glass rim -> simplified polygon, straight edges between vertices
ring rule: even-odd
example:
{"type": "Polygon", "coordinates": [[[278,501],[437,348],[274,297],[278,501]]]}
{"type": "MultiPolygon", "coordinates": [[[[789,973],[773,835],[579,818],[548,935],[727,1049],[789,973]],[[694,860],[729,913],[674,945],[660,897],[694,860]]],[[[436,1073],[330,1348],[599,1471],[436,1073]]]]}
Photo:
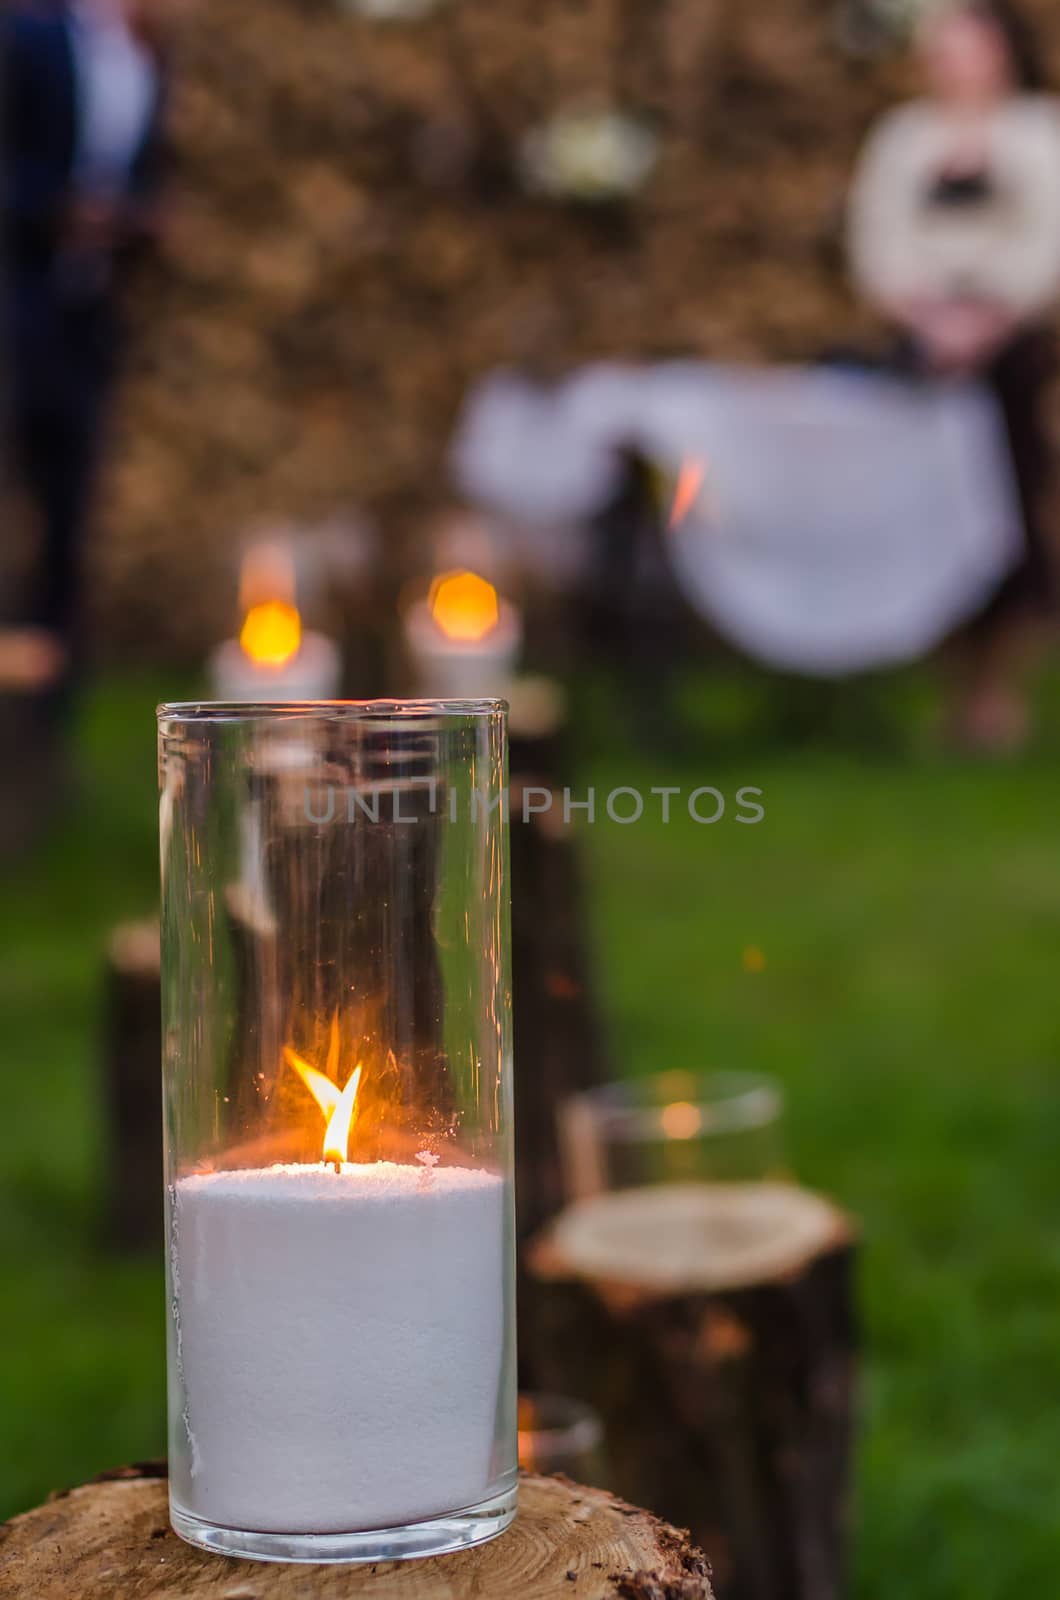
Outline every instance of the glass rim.
{"type": "Polygon", "coordinates": [[[575,1095],[573,1104],[597,1118],[606,1137],[626,1142],[639,1142],[665,1136],[663,1114],[669,1104],[689,1101],[697,1110],[700,1118],[695,1137],[706,1138],[766,1127],[780,1120],[784,1113],[785,1095],[778,1081],[764,1074],[734,1069],[696,1072],[680,1070],[611,1082],[575,1095]],[[659,1097],[658,1088],[669,1080],[673,1090],[659,1097]],[[707,1092],[712,1085],[716,1093],[707,1092]]]}
{"type": "Polygon", "coordinates": [[[276,701],[216,701],[198,700],[160,703],[156,708],[157,722],[220,723],[247,721],[285,721],[310,718],[325,720],[376,721],[428,721],[441,718],[488,718],[506,714],[510,707],[504,698],[456,699],[405,698],[276,701]]]}

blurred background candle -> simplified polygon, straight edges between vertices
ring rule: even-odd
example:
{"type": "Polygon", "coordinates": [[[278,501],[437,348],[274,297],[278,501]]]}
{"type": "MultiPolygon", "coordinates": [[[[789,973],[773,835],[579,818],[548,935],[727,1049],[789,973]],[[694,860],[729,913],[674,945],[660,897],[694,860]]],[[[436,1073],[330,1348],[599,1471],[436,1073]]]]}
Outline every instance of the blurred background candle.
{"type": "Polygon", "coordinates": [[[297,603],[297,582],[293,554],[287,542],[278,538],[258,541],[245,553],[240,574],[240,609],[242,620],[238,639],[226,639],[212,654],[209,671],[213,697],[220,702],[260,702],[334,699],[340,692],[342,672],[341,654],[335,641],[320,632],[305,629],[297,603]]]}
{"type": "Polygon", "coordinates": [[[606,1467],[604,1457],[602,1423],[597,1413],[583,1402],[559,1395],[528,1392],[519,1394],[518,1411],[519,1462],[523,1470],[546,1475],[562,1473],[578,1482],[600,1487],[606,1486],[606,1467]]]}
{"type": "Polygon", "coordinates": [[[405,615],[405,637],[412,677],[418,693],[431,697],[460,699],[490,696],[508,697],[522,642],[522,623],[517,607],[501,598],[493,584],[472,571],[455,570],[436,576],[427,598],[411,604],[405,615]]]}

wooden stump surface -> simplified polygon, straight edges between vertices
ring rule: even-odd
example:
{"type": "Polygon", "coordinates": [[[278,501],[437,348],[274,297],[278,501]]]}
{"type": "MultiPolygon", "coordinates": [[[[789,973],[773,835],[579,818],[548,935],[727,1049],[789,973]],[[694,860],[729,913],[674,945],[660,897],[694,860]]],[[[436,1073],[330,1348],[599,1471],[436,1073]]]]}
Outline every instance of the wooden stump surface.
{"type": "Polygon", "coordinates": [[[558,1479],[522,1476],[518,1517],[511,1529],[486,1545],[443,1557],[353,1567],[269,1565],[210,1556],[183,1543],[170,1528],[163,1466],[134,1466],[61,1494],[0,1528],[0,1600],[162,1600],[177,1596],[188,1600],[350,1600],[363,1595],[376,1600],[575,1600],[711,1600],[705,1559],[684,1534],[606,1494],[558,1479]]]}

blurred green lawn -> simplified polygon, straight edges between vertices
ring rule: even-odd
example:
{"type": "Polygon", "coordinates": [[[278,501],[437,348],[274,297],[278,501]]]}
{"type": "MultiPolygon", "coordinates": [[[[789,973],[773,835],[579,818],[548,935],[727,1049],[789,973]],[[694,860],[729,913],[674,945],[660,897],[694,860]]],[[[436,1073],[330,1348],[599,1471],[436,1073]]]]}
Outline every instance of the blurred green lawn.
{"type": "MultiPolygon", "coordinates": [[[[578,693],[578,779],[603,794],[616,785],[760,785],[767,814],[761,825],[698,827],[675,807],[674,820],[620,827],[603,819],[585,833],[605,996],[617,1057],[629,1071],[737,1065],[775,1072],[790,1092],[789,1160],[799,1175],[851,1207],[864,1221],[863,1295],[867,1343],[855,1593],[862,1599],[999,1600],[1053,1592],[1060,1559],[1058,1372],[1060,1365],[1060,1189],[1056,1151],[1060,1103],[1060,842],[1056,811],[1060,694],[1052,691],[1040,753],[1007,767],[946,762],[921,751],[904,730],[919,715],[918,689],[795,694],[784,735],[758,714],[766,691],[758,678],[697,678],[686,694],[706,755],[669,761],[637,751],[620,702],[598,682],[578,693]],[[828,704],[844,736],[816,742],[793,735],[828,704]],[[764,971],[744,971],[745,947],[764,952],[764,971]]],[[[79,775],[60,836],[6,875],[0,912],[0,1516],[27,1507],[55,1487],[163,1449],[163,1311],[160,1263],[113,1261],[98,1246],[96,1181],[106,1154],[97,1091],[98,974],[102,938],[114,920],[150,911],[156,898],[153,702],[188,685],[111,679],[93,694],[79,728],[79,775]]],[[[768,688],[774,714],[784,691],[768,688]]]]}

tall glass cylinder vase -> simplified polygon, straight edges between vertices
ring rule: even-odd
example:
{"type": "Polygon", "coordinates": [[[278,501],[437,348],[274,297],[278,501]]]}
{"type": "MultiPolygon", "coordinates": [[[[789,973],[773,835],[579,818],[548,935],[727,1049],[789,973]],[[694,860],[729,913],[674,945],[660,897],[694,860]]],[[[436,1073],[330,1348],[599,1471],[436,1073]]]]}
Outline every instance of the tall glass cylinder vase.
{"type": "Polygon", "coordinates": [[[171,1513],[177,1533],[218,1552],[278,1560],[383,1560],[473,1545],[502,1530],[515,1514],[516,1427],[506,740],[503,704],[487,701],[164,706],[159,711],[171,1513]]]}

